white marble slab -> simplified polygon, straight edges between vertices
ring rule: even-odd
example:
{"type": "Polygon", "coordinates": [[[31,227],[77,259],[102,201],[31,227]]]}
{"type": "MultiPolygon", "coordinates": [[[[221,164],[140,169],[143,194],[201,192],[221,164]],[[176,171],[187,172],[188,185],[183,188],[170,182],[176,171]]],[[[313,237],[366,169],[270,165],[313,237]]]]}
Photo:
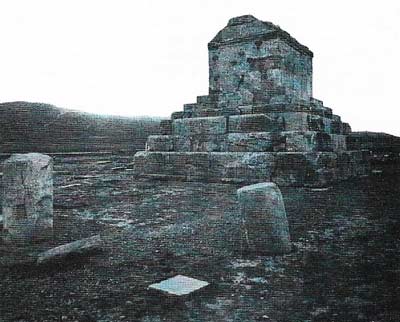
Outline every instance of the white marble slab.
{"type": "Polygon", "coordinates": [[[181,275],[177,275],[173,277],[160,282],[161,283],[156,283],[149,286],[149,288],[159,290],[171,294],[180,296],[189,294],[206,286],[210,284],[207,282],[192,278],[181,275]]]}

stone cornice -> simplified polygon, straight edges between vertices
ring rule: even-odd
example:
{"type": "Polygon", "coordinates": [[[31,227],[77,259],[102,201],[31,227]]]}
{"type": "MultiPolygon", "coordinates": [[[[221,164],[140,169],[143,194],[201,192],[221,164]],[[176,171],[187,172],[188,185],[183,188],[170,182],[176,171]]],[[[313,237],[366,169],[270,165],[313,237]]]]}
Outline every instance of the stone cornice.
{"type": "Polygon", "coordinates": [[[291,46],[298,51],[311,57],[313,57],[313,52],[307,47],[301,44],[294,38],[290,36],[290,34],[282,30],[276,30],[256,35],[253,35],[245,37],[237,38],[221,41],[212,41],[208,43],[208,49],[215,49],[220,47],[227,46],[234,44],[249,42],[254,41],[264,41],[274,39],[280,39],[284,40],[291,46]]]}

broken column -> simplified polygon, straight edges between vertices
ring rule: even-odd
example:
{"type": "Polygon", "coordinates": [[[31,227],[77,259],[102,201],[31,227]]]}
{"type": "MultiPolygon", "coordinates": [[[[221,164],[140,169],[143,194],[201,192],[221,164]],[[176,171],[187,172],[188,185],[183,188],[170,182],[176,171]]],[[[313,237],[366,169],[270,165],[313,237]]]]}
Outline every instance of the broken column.
{"type": "Polygon", "coordinates": [[[4,220],[4,229],[9,240],[22,242],[40,240],[52,236],[53,222],[53,180],[52,176],[53,166],[52,158],[46,155],[35,153],[27,154],[15,154],[5,161],[3,167],[3,198],[2,209],[4,220]]]}
{"type": "Polygon", "coordinates": [[[276,184],[270,182],[266,183],[261,183],[243,187],[237,191],[240,208],[240,212],[243,225],[242,232],[245,247],[251,252],[262,254],[282,254],[290,252],[291,248],[289,229],[284,205],[282,195],[276,184]]]}

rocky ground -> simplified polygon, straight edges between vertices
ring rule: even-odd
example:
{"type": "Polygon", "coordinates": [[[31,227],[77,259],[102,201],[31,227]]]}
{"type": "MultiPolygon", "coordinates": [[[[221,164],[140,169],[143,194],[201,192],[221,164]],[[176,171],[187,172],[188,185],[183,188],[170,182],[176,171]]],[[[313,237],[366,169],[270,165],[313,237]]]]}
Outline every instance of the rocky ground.
{"type": "Polygon", "coordinates": [[[375,171],[373,176],[322,189],[298,188],[282,188],[294,247],[292,253],[284,256],[259,256],[243,253],[238,238],[238,210],[235,185],[136,180],[132,175],[130,156],[55,156],[55,236],[53,241],[26,247],[13,247],[0,241],[0,321],[238,321],[286,321],[295,322],[318,321],[376,321],[400,321],[400,240],[400,177],[375,171]],[[37,267],[33,262],[38,252],[60,244],[97,234],[101,234],[105,242],[104,249],[89,255],[69,258],[62,263],[37,267]],[[166,296],[147,289],[148,285],[177,274],[185,275],[208,281],[211,285],[200,292],[181,298],[166,296]]]}

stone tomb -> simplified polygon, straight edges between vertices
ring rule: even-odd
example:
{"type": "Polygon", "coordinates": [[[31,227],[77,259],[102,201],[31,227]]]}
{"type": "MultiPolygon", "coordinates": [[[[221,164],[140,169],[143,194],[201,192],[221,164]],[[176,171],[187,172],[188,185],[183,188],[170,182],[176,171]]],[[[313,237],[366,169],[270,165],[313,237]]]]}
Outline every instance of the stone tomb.
{"type": "Polygon", "coordinates": [[[185,104],[182,112],[173,113],[170,120],[163,121],[161,125],[161,135],[148,137],[146,151],[138,152],[134,158],[134,169],[137,175],[158,178],[205,181],[253,183],[271,181],[283,186],[325,185],[335,181],[366,174],[368,170],[368,161],[362,151],[348,151],[346,144],[346,137],[352,129],[319,100],[312,97],[312,63],[313,53],[276,25],[258,20],[252,16],[242,16],[231,19],[209,44],[209,94],[197,97],[196,103],[185,104]]]}
{"type": "Polygon", "coordinates": [[[28,154],[15,154],[5,161],[3,167],[3,187],[2,210],[4,218],[4,228],[8,240],[25,242],[26,241],[38,240],[52,236],[53,222],[53,161],[49,156],[36,153],[30,153],[28,154]]]}

